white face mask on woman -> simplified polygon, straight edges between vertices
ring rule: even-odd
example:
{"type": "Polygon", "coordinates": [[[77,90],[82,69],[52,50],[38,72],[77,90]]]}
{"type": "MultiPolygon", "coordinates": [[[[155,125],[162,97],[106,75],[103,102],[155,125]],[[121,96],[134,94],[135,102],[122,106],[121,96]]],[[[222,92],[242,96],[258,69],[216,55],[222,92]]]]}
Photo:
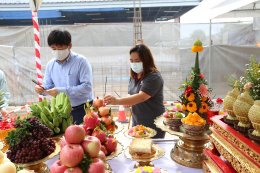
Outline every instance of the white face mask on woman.
{"type": "Polygon", "coordinates": [[[65,59],[69,56],[70,51],[67,47],[67,49],[61,50],[52,50],[53,55],[55,59],[61,61],[65,59]]]}
{"type": "Polygon", "coordinates": [[[141,62],[137,62],[133,63],[130,63],[131,68],[136,74],[137,72],[137,74],[142,72],[143,70],[143,63],[141,62]]]}

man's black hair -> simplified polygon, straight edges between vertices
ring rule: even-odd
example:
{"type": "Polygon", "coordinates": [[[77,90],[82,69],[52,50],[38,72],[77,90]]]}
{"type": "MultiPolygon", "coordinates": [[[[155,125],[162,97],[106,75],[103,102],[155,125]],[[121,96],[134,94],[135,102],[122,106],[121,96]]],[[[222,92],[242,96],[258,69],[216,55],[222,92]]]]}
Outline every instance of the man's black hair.
{"type": "Polygon", "coordinates": [[[71,35],[68,31],[64,30],[63,31],[59,30],[55,30],[51,31],[51,32],[48,37],[48,44],[49,46],[54,45],[66,45],[68,46],[71,42],[71,35]]]}

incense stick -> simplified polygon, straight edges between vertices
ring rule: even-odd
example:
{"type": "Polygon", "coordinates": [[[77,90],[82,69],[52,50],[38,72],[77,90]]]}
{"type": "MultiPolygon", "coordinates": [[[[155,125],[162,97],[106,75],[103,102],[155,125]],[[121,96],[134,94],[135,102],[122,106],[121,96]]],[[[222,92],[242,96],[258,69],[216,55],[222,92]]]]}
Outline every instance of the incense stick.
{"type": "Polygon", "coordinates": [[[116,95],[120,98],[122,97],[115,91],[114,91],[116,95]]]}

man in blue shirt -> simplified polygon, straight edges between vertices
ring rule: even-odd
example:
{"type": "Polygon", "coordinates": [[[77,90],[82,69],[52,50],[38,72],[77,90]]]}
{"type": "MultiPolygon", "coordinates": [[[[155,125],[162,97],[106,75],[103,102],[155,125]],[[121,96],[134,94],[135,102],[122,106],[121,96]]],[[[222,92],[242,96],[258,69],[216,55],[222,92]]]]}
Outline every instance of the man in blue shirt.
{"type": "Polygon", "coordinates": [[[73,119],[76,124],[79,124],[83,122],[83,118],[85,114],[84,108],[84,104],[88,101],[92,102],[93,98],[92,85],[93,81],[92,74],[92,69],[90,64],[84,56],[75,53],[71,51],[72,44],[71,41],[71,36],[68,31],[54,30],[48,35],[48,44],[52,50],[54,57],[53,59],[49,61],[46,67],[43,83],[43,87],[36,85],[35,87],[35,91],[40,94],[48,94],[55,97],[58,93],[63,92],[69,96],[72,107],[73,108],[72,113],[73,119]]]}
{"type": "MultiPolygon", "coordinates": [[[[4,117],[7,113],[6,108],[8,106],[8,102],[10,97],[10,94],[8,90],[6,79],[4,72],[1,69],[0,71],[0,92],[3,93],[3,97],[2,95],[4,101],[3,104],[0,105],[0,118],[2,114],[4,117]]],[[[2,100],[1,98],[0,100],[2,100]]]]}

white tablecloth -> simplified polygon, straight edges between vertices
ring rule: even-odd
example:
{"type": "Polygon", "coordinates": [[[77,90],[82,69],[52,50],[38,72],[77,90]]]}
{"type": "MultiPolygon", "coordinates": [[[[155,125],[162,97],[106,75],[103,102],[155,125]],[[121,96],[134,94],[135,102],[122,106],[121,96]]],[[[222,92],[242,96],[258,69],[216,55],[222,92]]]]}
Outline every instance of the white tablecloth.
{"type": "MultiPolygon", "coordinates": [[[[198,169],[186,167],[179,164],[172,160],[170,156],[170,153],[175,144],[175,142],[159,142],[155,144],[157,144],[165,150],[165,155],[161,158],[157,160],[152,161],[156,167],[159,167],[163,169],[168,171],[168,173],[202,173],[203,171],[202,169],[198,169]]],[[[126,158],[123,150],[122,153],[118,156],[108,161],[109,165],[111,166],[114,173],[129,173],[130,170],[133,170],[134,165],[136,162],[126,158]]],[[[121,143],[125,148],[130,145],[131,139],[126,137],[123,132],[125,131],[124,129],[119,133],[115,135],[115,136],[120,143],[121,143]]],[[[53,162],[58,159],[59,156],[54,157],[54,158],[47,161],[46,164],[50,167],[53,162]]],[[[170,136],[170,139],[178,139],[178,137],[174,136],[170,136]]]]}

